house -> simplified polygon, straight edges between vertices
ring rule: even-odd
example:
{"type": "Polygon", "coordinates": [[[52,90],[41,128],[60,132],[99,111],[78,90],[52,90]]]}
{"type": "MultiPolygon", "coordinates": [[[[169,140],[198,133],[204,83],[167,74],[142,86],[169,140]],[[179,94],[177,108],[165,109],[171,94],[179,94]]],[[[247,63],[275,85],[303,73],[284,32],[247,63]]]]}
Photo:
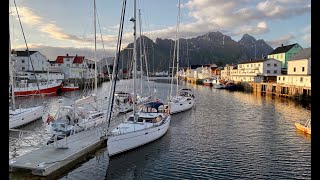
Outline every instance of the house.
{"type": "Polygon", "coordinates": [[[230,72],[230,79],[237,82],[241,81],[246,82],[259,82],[272,81],[276,81],[277,76],[282,74],[281,73],[281,61],[274,59],[269,59],[265,58],[265,59],[251,60],[239,63],[237,66],[237,68],[233,68],[230,72]]]}
{"type": "Polygon", "coordinates": [[[14,67],[15,71],[19,72],[20,71],[26,72],[41,71],[47,71],[47,67],[51,64],[47,61],[49,60],[41,53],[37,51],[29,51],[29,55],[28,57],[28,52],[27,50],[23,51],[18,51],[12,50],[12,61],[14,61],[14,67]],[[32,62],[29,61],[31,60],[32,62]],[[30,55],[30,59],[29,57],[30,55]]]}
{"type": "Polygon", "coordinates": [[[302,49],[304,49],[297,43],[293,44],[292,44],[285,46],[283,46],[283,44],[279,47],[278,47],[267,56],[268,59],[272,59],[271,58],[278,60],[282,62],[281,68],[287,69],[288,66],[287,61],[288,63],[288,59],[290,59],[302,49]]]}
{"type": "Polygon", "coordinates": [[[277,76],[277,83],[280,84],[292,85],[304,87],[310,87],[311,89],[311,48],[307,48],[300,50],[297,54],[290,59],[288,61],[288,74],[286,75],[281,75],[277,76]]]}
{"type": "Polygon", "coordinates": [[[94,78],[95,73],[94,71],[95,65],[93,60],[85,59],[85,57],[76,55],[77,56],[69,56],[69,54],[66,54],[66,56],[57,56],[57,57],[54,64],[56,65],[54,66],[60,69],[64,72],[65,76],[66,79],[73,78],[82,78],[89,79],[94,78]]]}
{"type": "Polygon", "coordinates": [[[231,78],[230,79],[231,71],[236,67],[237,67],[236,65],[232,64],[226,64],[225,66],[221,71],[221,78],[226,80],[230,80],[231,78]]]}
{"type": "Polygon", "coordinates": [[[221,73],[222,67],[211,67],[211,75],[215,77],[221,77],[221,73]]]}

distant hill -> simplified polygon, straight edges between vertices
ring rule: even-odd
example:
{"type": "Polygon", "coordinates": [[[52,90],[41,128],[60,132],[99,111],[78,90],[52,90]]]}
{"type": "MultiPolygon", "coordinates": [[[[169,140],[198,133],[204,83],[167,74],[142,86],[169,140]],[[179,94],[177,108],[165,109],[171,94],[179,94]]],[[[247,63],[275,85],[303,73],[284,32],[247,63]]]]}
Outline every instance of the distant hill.
{"type": "MultiPolygon", "coordinates": [[[[224,65],[228,63],[235,63],[247,60],[251,58],[254,59],[255,57],[260,58],[267,55],[274,50],[262,39],[257,40],[253,37],[245,33],[242,38],[238,42],[233,40],[230,36],[224,35],[220,32],[210,32],[208,33],[194,38],[186,39],[180,38],[180,67],[186,67],[195,64],[204,64],[215,63],[218,65],[224,65]]],[[[174,41],[170,39],[165,39],[157,38],[155,42],[143,35],[143,40],[145,41],[146,47],[149,71],[152,72],[154,67],[154,71],[167,71],[172,64],[172,56],[174,48],[174,41]]],[[[121,61],[120,63],[122,67],[130,67],[131,63],[133,43],[130,43],[121,53],[121,61]]],[[[140,50],[139,52],[140,44],[139,45],[140,36],[137,40],[137,48],[138,64],[139,66],[140,50]]]]}

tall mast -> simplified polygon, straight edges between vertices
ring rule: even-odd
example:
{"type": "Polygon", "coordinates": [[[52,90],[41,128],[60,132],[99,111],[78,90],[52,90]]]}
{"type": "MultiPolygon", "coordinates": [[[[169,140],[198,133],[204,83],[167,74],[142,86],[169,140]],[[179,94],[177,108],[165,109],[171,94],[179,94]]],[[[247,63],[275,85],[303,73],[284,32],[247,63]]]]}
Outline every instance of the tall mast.
{"type": "Polygon", "coordinates": [[[177,75],[176,73],[177,77],[176,79],[177,81],[177,88],[176,92],[178,96],[178,82],[179,78],[178,76],[179,72],[178,74],[179,70],[179,34],[180,18],[180,0],[179,1],[178,6],[178,10],[177,25],[177,75]]]}
{"type": "Polygon", "coordinates": [[[97,94],[97,65],[96,60],[97,62],[96,55],[96,1],[94,0],[94,45],[95,43],[94,58],[95,72],[94,74],[95,78],[95,82],[94,86],[95,88],[94,93],[97,94]]]}
{"type": "Polygon", "coordinates": [[[141,28],[142,24],[141,15],[141,9],[139,9],[139,21],[140,37],[140,66],[141,82],[141,97],[143,94],[143,80],[142,82],[143,78],[143,68],[142,57],[145,55],[142,55],[142,39],[141,30],[142,32],[141,28]]]}
{"type": "MultiPolygon", "coordinates": [[[[134,37],[134,41],[133,54],[134,58],[133,59],[134,63],[133,61],[133,71],[134,69],[133,74],[134,78],[133,79],[133,90],[134,94],[133,101],[133,112],[135,116],[136,110],[136,78],[137,62],[136,64],[137,59],[136,44],[136,0],[134,0],[134,17],[130,20],[133,21],[134,25],[133,30],[134,28],[134,34],[133,32],[134,37]]],[[[135,121],[137,120],[134,117],[135,121]]]]}
{"type": "Polygon", "coordinates": [[[10,78],[11,92],[12,108],[12,110],[15,110],[15,103],[14,90],[13,71],[11,56],[11,47],[10,32],[10,28],[9,30],[9,68],[10,78]]]}
{"type": "Polygon", "coordinates": [[[151,92],[149,78],[149,74],[148,70],[149,72],[148,68],[149,70],[148,65],[148,61],[147,57],[148,57],[146,52],[145,37],[143,40],[144,54],[143,52],[144,55],[146,67],[146,74],[148,86],[149,91],[149,95],[151,95],[151,92]]]}

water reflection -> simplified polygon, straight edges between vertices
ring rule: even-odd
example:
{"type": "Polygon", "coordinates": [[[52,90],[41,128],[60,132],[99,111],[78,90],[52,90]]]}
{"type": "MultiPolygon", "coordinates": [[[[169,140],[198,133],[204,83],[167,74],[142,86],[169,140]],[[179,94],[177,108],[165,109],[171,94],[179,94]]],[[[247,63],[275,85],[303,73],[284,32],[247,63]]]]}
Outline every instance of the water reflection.
{"type": "MultiPolygon", "coordinates": [[[[63,177],[63,179],[190,179],[311,179],[311,138],[302,134],[295,129],[294,122],[303,120],[311,117],[311,110],[286,99],[239,92],[231,92],[188,83],[182,83],[178,86],[192,88],[196,98],[196,103],[193,109],[172,116],[172,120],[167,133],[159,139],[151,143],[131,151],[127,152],[109,160],[106,151],[102,152],[63,177]]],[[[156,87],[159,98],[166,100],[170,89],[170,84],[155,82],[152,87],[156,87]]],[[[129,88],[130,81],[119,81],[119,89],[129,88]]],[[[112,121],[113,126],[121,122],[124,118],[119,118],[112,121]]]]}

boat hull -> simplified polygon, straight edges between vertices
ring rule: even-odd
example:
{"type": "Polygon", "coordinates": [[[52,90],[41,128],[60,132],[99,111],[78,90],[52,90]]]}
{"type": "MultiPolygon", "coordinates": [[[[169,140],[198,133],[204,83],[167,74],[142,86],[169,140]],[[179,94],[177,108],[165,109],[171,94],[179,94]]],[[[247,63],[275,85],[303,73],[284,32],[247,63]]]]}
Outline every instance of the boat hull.
{"type": "Polygon", "coordinates": [[[65,92],[78,90],[81,88],[77,87],[64,87],[66,86],[62,87],[62,92],[65,92]]]}
{"type": "Polygon", "coordinates": [[[311,135],[311,128],[306,127],[299,123],[295,123],[295,127],[299,130],[303,132],[311,135]]]}
{"type": "Polygon", "coordinates": [[[213,88],[218,89],[225,89],[225,86],[223,85],[218,84],[214,84],[213,87],[213,88]]]}
{"type": "Polygon", "coordinates": [[[166,120],[162,125],[149,128],[137,131],[135,131],[118,135],[113,135],[108,137],[107,145],[108,149],[109,156],[113,156],[141,146],[148,143],[152,142],[161,137],[166,133],[168,129],[170,124],[171,118],[169,115],[166,120]]]}
{"type": "Polygon", "coordinates": [[[192,100],[188,102],[188,101],[183,102],[181,103],[169,102],[171,113],[169,114],[174,114],[176,113],[183,112],[192,108],[194,104],[194,99],[192,99],[192,100]]]}
{"type": "Polygon", "coordinates": [[[14,95],[17,96],[24,96],[41,95],[48,95],[57,93],[58,89],[60,88],[60,84],[56,84],[55,86],[49,87],[40,87],[40,91],[35,88],[29,89],[31,90],[26,89],[20,90],[19,89],[14,91],[14,95]]]}
{"type": "Polygon", "coordinates": [[[206,86],[212,86],[212,83],[210,82],[204,82],[203,85],[206,86]]]}
{"type": "Polygon", "coordinates": [[[10,115],[9,120],[9,129],[14,128],[16,128],[25,125],[34,121],[38,119],[42,118],[44,107],[42,106],[38,106],[36,107],[28,108],[17,110],[15,111],[14,115],[10,115]]]}

